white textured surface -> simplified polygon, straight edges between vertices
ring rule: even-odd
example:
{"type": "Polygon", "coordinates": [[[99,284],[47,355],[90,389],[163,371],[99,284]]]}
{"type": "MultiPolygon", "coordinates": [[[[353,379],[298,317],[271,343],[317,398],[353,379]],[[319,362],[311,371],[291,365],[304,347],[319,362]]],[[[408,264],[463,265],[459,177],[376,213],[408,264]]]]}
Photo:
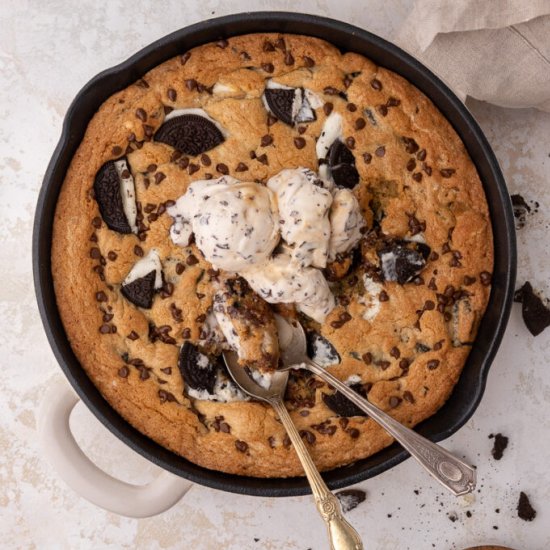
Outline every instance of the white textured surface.
{"type": "MultiPolygon", "coordinates": [[[[204,18],[251,9],[295,9],[296,2],[274,0],[222,2],[218,0],[138,2],[115,0],[109,2],[27,1],[0,2],[0,182],[0,338],[2,374],[0,397],[0,548],[140,548],[253,549],[257,548],[326,549],[325,531],[308,497],[278,500],[236,496],[195,486],[177,506],[162,516],[146,520],[131,520],[98,510],[68,489],[42,459],[36,436],[36,409],[51,379],[62,376],[47,344],[35,305],[30,264],[31,227],[35,203],[43,174],[60,133],[62,118],[73,96],[88,79],[163,35],[204,18]]],[[[467,508],[430,481],[411,460],[360,486],[369,493],[366,501],[347,515],[363,536],[367,549],[386,550],[399,549],[462,548],[483,543],[498,543],[525,550],[549,548],[550,455],[550,329],[535,339],[528,335],[515,305],[505,339],[491,370],[483,403],[467,425],[444,444],[477,463],[480,481],[474,502],[467,508]],[[539,515],[532,524],[516,518],[515,506],[520,489],[528,493],[539,515]],[[491,459],[489,433],[500,431],[510,437],[510,445],[500,463],[491,459]],[[455,511],[459,519],[453,523],[446,517],[455,511]]],[[[519,233],[519,283],[527,279],[550,295],[550,267],[547,243],[549,221],[550,115],[528,110],[510,111],[477,103],[471,105],[495,150],[511,189],[541,202],[541,209],[519,233]]],[[[155,469],[113,437],[80,404],[73,417],[74,430],[85,449],[102,467],[128,481],[143,482],[151,478],[155,469]]],[[[300,9],[349,21],[391,39],[410,7],[410,0],[371,0],[368,4],[351,0],[300,1],[300,9]]]]}

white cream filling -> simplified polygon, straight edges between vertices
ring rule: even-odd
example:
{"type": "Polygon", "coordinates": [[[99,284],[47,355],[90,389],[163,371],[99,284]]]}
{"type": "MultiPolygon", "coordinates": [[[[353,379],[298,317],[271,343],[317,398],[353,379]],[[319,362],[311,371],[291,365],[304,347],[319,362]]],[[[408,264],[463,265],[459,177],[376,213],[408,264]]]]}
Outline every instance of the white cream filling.
{"type": "Polygon", "coordinates": [[[367,224],[361,214],[358,201],[354,194],[348,189],[337,189],[334,194],[330,212],[330,217],[331,233],[329,245],[329,261],[335,260],[337,254],[343,254],[349,252],[360,240],[362,236],[361,229],[367,224]]]}
{"type": "Polygon", "coordinates": [[[316,153],[318,159],[326,159],[329,149],[334,141],[342,138],[342,116],[334,110],[327,118],[324,123],[322,131],[316,143],[316,153]]]}
{"type": "Polygon", "coordinates": [[[155,249],[151,249],[148,254],[135,263],[133,267],[124,280],[122,285],[127,285],[142,277],[148,275],[151,271],[155,271],[155,279],[154,288],[157,290],[163,286],[162,273],[162,267],[158,253],[155,249]]]}
{"type": "Polygon", "coordinates": [[[358,302],[366,307],[365,308],[362,314],[362,318],[367,321],[372,322],[379,313],[381,305],[379,298],[379,294],[383,289],[382,285],[376,282],[370,277],[364,273],[363,278],[363,283],[365,291],[364,295],[358,298],[358,302]]]}
{"type": "Polygon", "coordinates": [[[118,175],[120,183],[120,193],[122,200],[123,209],[124,213],[132,232],[133,233],[138,234],[138,228],[136,223],[137,211],[135,193],[135,183],[128,166],[126,160],[123,159],[113,162],[118,175]],[[122,174],[126,171],[130,175],[124,178],[122,174]]]}

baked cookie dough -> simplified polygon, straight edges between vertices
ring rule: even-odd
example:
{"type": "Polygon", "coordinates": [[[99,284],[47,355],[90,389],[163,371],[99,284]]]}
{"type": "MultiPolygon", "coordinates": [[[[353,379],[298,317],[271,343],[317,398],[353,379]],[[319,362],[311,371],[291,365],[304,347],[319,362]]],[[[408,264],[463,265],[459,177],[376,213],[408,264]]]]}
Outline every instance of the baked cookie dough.
{"type": "MultiPolygon", "coordinates": [[[[476,170],[456,132],[426,96],[401,77],[354,53],[343,53],[322,40],[298,35],[256,34],[236,37],[197,47],[156,67],[132,85],[108,98],[91,120],[66,175],[57,206],[52,243],[52,266],[57,302],[68,338],[83,368],[111,406],[138,430],[172,451],[206,468],[248,476],[279,477],[304,474],[280,421],[268,406],[248,399],[230,382],[218,355],[225,342],[213,312],[216,281],[227,276],[208,263],[193,238],[181,247],[171,237],[175,218],[168,213],[193,182],[226,176],[262,186],[286,169],[307,168],[332,185],[333,200],[341,189],[340,204],[357,199],[363,223],[357,246],[346,252],[346,239],[334,239],[332,253],[312,253],[315,274],[328,284],[333,301],[317,319],[292,304],[261,305],[286,316],[299,318],[309,332],[310,353],[334,374],[408,427],[434,414],[448,398],[464,365],[488,301],[493,263],[492,235],[486,199],[476,170]]],[[[291,374],[285,402],[319,469],[326,470],[358,461],[392,443],[387,433],[319,379],[302,370],[291,374]]],[[[242,279],[235,279],[245,304],[260,299],[242,279]]],[[[335,213],[331,227],[345,224],[335,213]]]]}

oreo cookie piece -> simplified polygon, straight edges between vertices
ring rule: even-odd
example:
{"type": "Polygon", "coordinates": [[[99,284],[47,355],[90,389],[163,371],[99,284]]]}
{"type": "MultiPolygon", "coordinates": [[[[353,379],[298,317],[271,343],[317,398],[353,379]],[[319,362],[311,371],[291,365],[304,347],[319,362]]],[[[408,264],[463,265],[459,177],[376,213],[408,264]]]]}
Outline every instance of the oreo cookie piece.
{"type": "Polygon", "coordinates": [[[146,309],[151,309],[155,292],[161,289],[163,285],[163,276],[161,263],[158,254],[153,248],[148,254],[137,262],[128,274],[121,287],[121,294],[128,300],[137,306],[146,309]]]}
{"type": "Polygon", "coordinates": [[[164,143],[189,156],[196,156],[210,150],[224,142],[225,139],[223,133],[213,121],[201,115],[192,113],[179,114],[175,111],[169,115],[177,114],[166,119],[164,123],[157,131],[154,137],[155,141],[164,143]]]}
{"type": "Polygon", "coordinates": [[[138,232],[136,221],[137,214],[134,181],[128,166],[126,158],[108,161],[97,172],[94,182],[94,194],[103,220],[109,228],[120,233],[126,234],[138,232]]]}
{"type": "Polygon", "coordinates": [[[357,507],[360,504],[366,499],[366,495],[365,491],[358,489],[344,489],[335,493],[340,502],[343,513],[346,513],[357,507]]]}
{"type": "Polygon", "coordinates": [[[307,347],[307,355],[319,365],[324,367],[340,363],[342,359],[332,344],[325,338],[316,331],[306,331],[307,347]]]}
{"type": "Polygon", "coordinates": [[[355,165],[355,159],[353,154],[349,148],[338,138],[331,145],[328,151],[327,160],[331,176],[337,186],[352,189],[359,181],[359,175],[355,165]]]}
{"type": "Polygon", "coordinates": [[[297,123],[304,123],[316,120],[316,114],[310,103],[307,92],[302,88],[288,88],[268,83],[263,95],[264,105],[273,115],[286,124],[292,126],[297,123]]]}
{"type": "MultiPolygon", "coordinates": [[[[322,397],[324,402],[329,408],[340,416],[344,417],[359,416],[368,416],[365,412],[354,404],[341,393],[337,391],[333,394],[327,394],[323,393],[322,397]]],[[[360,383],[350,385],[351,389],[364,396],[363,388],[360,383]]]]}
{"type": "Polygon", "coordinates": [[[389,243],[383,248],[377,251],[380,261],[382,273],[386,281],[394,281],[402,285],[412,280],[422,271],[426,264],[426,259],[429,254],[429,247],[422,243],[399,241],[394,241],[389,243]]]}
{"type": "Polygon", "coordinates": [[[205,391],[209,394],[213,394],[217,378],[217,372],[221,367],[219,359],[214,360],[199,351],[198,347],[187,341],[181,346],[178,362],[178,367],[188,390],[192,389],[200,392],[205,391]]]}
{"type": "Polygon", "coordinates": [[[515,292],[514,301],[522,303],[522,316],[526,326],[533,336],[540,334],[544,329],[550,325],[550,309],[545,305],[540,297],[536,295],[530,283],[526,282],[522,287],[515,292]]]}

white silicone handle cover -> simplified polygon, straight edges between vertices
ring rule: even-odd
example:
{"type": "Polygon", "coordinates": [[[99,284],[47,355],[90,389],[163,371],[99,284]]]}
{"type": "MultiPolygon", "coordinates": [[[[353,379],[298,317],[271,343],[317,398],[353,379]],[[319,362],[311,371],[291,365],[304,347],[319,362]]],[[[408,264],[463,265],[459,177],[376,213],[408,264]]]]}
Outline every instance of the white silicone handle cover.
{"type": "Polygon", "coordinates": [[[137,518],[143,518],[160,514],[173,506],[182,498],[193,484],[165,470],[148,484],[140,486],[127,483],[110,476],[94,464],[80,449],[71,432],[69,422],[70,415],[79,398],[65,381],[60,380],[54,383],[48,390],[41,404],[39,427],[39,437],[41,446],[47,459],[54,467],[61,478],[76,492],[89,501],[102,508],[120,515],[137,518]]]}

